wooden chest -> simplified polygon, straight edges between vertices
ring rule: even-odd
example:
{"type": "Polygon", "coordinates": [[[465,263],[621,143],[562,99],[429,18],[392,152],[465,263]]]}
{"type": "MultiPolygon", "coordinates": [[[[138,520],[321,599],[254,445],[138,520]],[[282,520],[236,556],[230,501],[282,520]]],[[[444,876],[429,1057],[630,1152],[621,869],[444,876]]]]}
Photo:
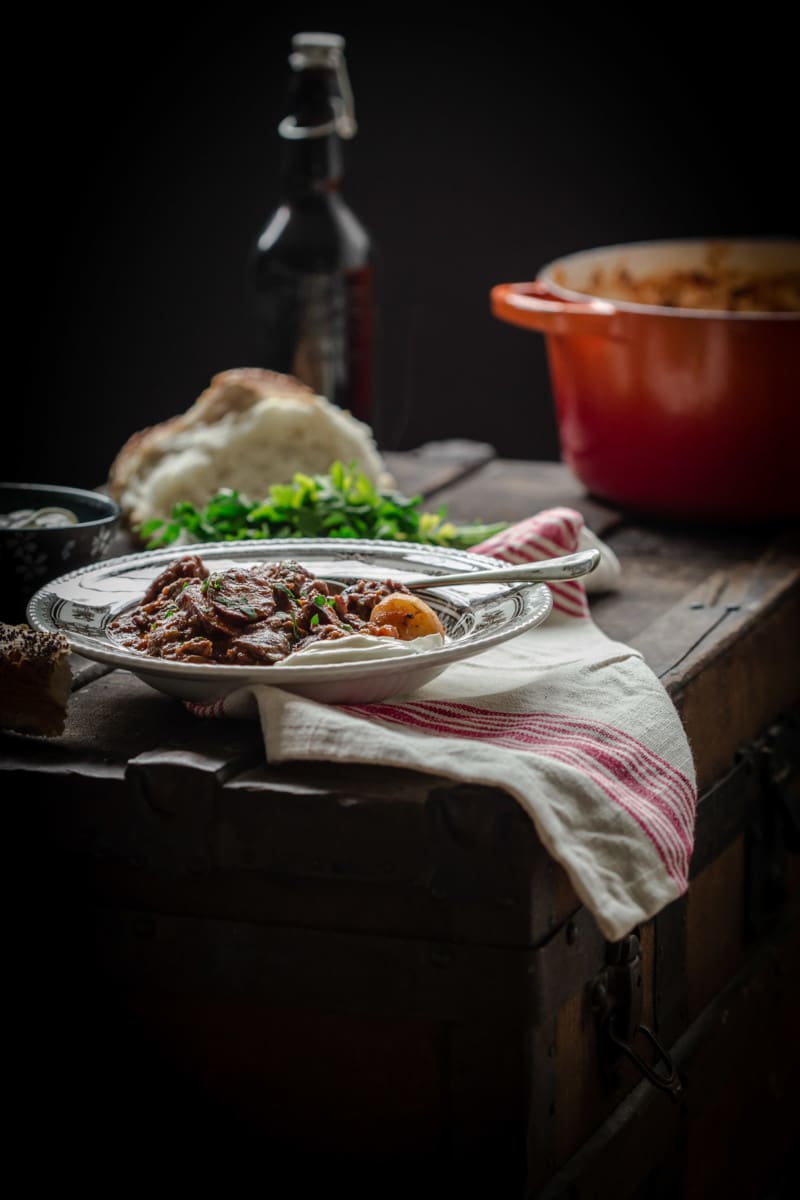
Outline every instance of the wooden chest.
{"type": "Polygon", "coordinates": [[[12,1060],[19,1133],[37,1173],[79,1165],[83,1181],[170,1179],[182,1186],[245,1186],[255,1178],[273,1194],[307,1196],[346,1187],[349,1196],[622,1197],[768,1196],[786,1159],[797,1119],[800,869],[800,552],[796,530],[692,530],[631,520],[587,499],[561,465],[497,461],[488,447],[449,442],[392,460],[401,488],[446,504],[453,519],[516,519],[553,504],[572,504],[618,552],[625,571],[622,591],[592,602],[596,622],[610,635],[638,647],[671,693],[693,746],[701,792],[690,891],[620,944],[607,945],[516,803],[502,792],[417,773],[325,765],[269,767],[254,722],[203,722],[125,673],[79,662],[66,733],[52,741],[0,734],[7,853],[12,879],[12,1060]]]}

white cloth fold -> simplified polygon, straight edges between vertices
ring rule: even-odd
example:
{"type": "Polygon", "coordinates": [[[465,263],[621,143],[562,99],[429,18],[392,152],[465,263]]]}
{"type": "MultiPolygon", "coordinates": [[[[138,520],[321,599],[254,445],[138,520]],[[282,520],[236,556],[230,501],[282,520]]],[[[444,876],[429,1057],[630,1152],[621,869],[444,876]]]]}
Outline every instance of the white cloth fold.
{"type": "MultiPolygon", "coordinates": [[[[273,687],[244,688],[214,706],[189,705],[197,715],[238,716],[258,712],[270,763],[305,760],[369,763],[428,771],[462,782],[487,784],[508,790],[529,815],[546,849],[565,869],[580,900],[590,909],[603,935],[615,942],[686,891],[694,835],[696,780],[689,744],[677,713],[665,689],[636,650],[605,636],[592,621],[582,580],[552,584],[553,612],[543,625],[465,661],[452,664],[443,674],[413,694],[370,705],[325,705],[273,687]]],[[[596,544],[601,550],[601,563],[588,579],[595,591],[619,585],[622,568],[610,548],[585,527],[582,516],[570,508],[547,509],[473,549],[512,562],[533,561],[596,544]]]]}

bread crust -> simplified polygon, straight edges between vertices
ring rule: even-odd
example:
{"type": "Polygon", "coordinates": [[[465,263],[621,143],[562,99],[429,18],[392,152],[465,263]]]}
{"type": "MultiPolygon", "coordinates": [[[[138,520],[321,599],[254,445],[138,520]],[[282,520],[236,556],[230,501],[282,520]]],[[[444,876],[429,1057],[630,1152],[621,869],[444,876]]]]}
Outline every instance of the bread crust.
{"type": "Polygon", "coordinates": [[[112,463],[109,471],[108,486],[113,497],[119,502],[131,478],[145,468],[148,460],[154,460],[166,452],[177,433],[198,424],[210,425],[218,422],[229,413],[244,411],[266,396],[285,397],[313,401],[314,395],[311,389],[294,377],[259,368],[234,368],[215,374],[207,387],[189,409],[182,413],[133,433],[122,446],[112,463]]]}
{"type": "MultiPolygon", "coordinates": [[[[187,411],[133,433],[116,454],[108,472],[107,489],[120,505],[125,525],[135,533],[137,526],[154,516],[166,520],[170,514],[163,493],[164,477],[173,471],[178,491],[187,448],[201,447],[203,461],[192,481],[196,494],[203,486],[203,472],[207,480],[206,499],[222,485],[247,493],[254,478],[254,459],[261,455],[265,466],[253,499],[263,498],[273,483],[289,482],[293,469],[314,473],[325,473],[336,458],[356,459],[361,470],[376,484],[392,485],[394,481],[381,456],[369,426],[317,394],[295,377],[261,368],[241,367],[218,372],[187,411]],[[266,404],[273,419],[261,419],[256,436],[247,441],[248,459],[247,470],[223,460],[232,438],[258,407],[266,404]],[[313,430],[314,445],[308,449],[308,461],[303,461],[300,449],[303,429],[313,430]],[[291,413],[292,436],[281,426],[281,412],[291,413]],[[209,433],[217,425],[221,431],[214,447],[209,433]],[[269,443],[269,429],[274,429],[274,444],[269,443]],[[150,486],[158,471],[158,486],[150,486]],[[331,446],[328,454],[323,451],[324,444],[331,446]]],[[[173,495],[172,499],[193,499],[188,495],[173,495]]]]}
{"type": "Polygon", "coordinates": [[[71,684],[71,670],[69,665],[70,645],[62,632],[52,633],[36,631],[26,624],[14,625],[0,623],[0,727],[28,734],[55,736],[63,732],[71,684]]]}

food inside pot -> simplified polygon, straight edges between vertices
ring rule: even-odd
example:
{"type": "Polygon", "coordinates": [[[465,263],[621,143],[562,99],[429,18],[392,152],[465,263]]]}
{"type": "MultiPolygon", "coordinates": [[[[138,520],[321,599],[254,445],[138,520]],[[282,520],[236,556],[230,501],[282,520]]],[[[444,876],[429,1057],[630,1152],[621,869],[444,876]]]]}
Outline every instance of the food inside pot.
{"type": "Polygon", "coordinates": [[[356,635],[405,641],[437,634],[444,641],[444,627],[433,609],[399,582],[359,579],[339,592],[295,561],[229,567],[212,573],[198,555],[186,555],[171,562],[153,581],[139,604],[109,622],[108,634],[124,647],[155,657],[190,663],[217,663],[229,665],[272,665],[319,642],[335,641],[356,635]]]}
{"type": "MultiPolygon", "coordinates": [[[[644,305],[738,312],[800,312],[800,270],[759,274],[711,262],[706,268],[678,269],[636,275],[627,267],[594,269],[584,290],[589,294],[600,298],[644,305]]],[[[562,279],[556,279],[563,286],[567,286],[562,279]]]]}

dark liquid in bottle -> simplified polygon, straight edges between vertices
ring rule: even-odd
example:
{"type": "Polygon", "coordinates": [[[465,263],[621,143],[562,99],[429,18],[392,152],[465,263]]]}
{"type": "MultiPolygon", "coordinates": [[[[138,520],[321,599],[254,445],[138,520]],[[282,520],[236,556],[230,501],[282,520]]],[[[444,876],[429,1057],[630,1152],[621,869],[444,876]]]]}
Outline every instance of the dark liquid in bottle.
{"type": "Polygon", "coordinates": [[[290,90],[289,119],[281,124],[282,144],[281,183],[283,202],[268,222],[257,243],[251,265],[252,307],[255,316],[257,365],[296,376],[321,395],[372,425],[375,419],[373,400],[374,305],[372,251],[369,234],[339,193],[342,174],[342,148],[336,126],[336,73],[319,65],[296,72],[290,90]]]}
{"type": "Polygon", "coordinates": [[[274,243],[265,245],[267,230],[254,260],[255,311],[260,365],[295,375],[315,391],[368,422],[372,419],[373,285],[367,233],[343,230],[339,197],[314,197],[312,203],[299,205],[287,214],[287,224],[274,243]]]}

